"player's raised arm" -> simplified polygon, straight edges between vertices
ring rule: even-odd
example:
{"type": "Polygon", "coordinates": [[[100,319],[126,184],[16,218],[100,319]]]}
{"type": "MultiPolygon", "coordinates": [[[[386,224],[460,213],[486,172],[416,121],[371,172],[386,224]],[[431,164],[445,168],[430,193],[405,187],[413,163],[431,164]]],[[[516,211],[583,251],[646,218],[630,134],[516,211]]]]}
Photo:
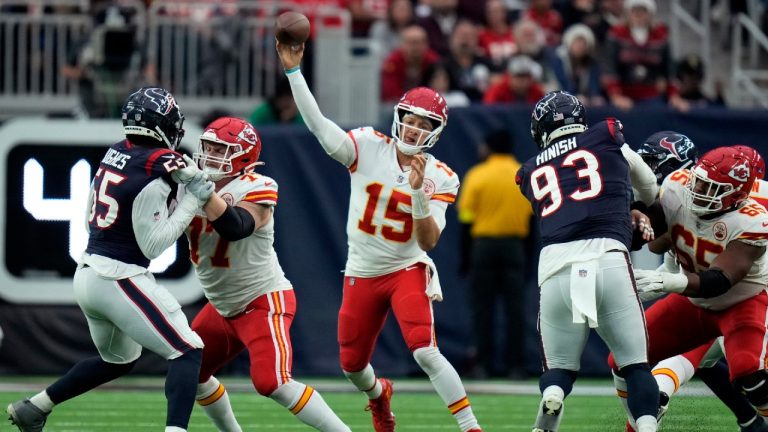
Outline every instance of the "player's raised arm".
{"type": "Polygon", "coordinates": [[[276,41],[276,48],[290,84],[295,102],[309,130],[315,135],[326,152],[333,158],[348,167],[354,163],[356,156],[356,152],[354,143],[344,130],[323,115],[300,70],[300,64],[303,57],[304,45],[287,45],[276,41]]]}
{"type": "Polygon", "coordinates": [[[623,144],[621,148],[622,153],[629,164],[629,170],[632,187],[637,191],[637,195],[635,199],[641,201],[647,205],[652,204],[656,198],[659,188],[657,182],[656,176],[649,166],[643,161],[642,157],[630,148],[628,144],[623,144]]]}

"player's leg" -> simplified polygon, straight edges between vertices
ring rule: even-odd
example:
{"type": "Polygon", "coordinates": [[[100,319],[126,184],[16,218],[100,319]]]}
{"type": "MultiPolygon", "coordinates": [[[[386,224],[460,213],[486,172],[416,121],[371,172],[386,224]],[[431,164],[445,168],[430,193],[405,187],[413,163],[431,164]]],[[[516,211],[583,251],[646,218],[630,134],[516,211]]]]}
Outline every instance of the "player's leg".
{"type": "Polygon", "coordinates": [[[730,376],[736,387],[744,391],[746,397],[762,416],[768,416],[768,374],[765,369],[766,359],[766,332],[765,318],[768,307],[768,297],[764,291],[757,295],[728,308],[717,316],[724,338],[724,348],[730,371],[730,376]]]}
{"type": "Polygon", "coordinates": [[[113,282],[115,290],[109,297],[119,300],[123,306],[106,312],[107,318],[139,344],[168,360],[168,368],[165,385],[165,394],[168,401],[166,424],[166,431],[186,431],[195,400],[202,354],[203,342],[197,334],[192,331],[178,301],[163,287],[157,284],[149,273],[113,282]]]}
{"type": "Polygon", "coordinates": [[[376,340],[384,325],[390,305],[390,294],[383,282],[391,275],[386,275],[381,277],[371,278],[345,277],[342,304],[339,312],[338,331],[338,339],[340,347],[340,362],[343,373],[357,388],[368,396],[369,402],[366,410],[371,410],[374,427],[377,432],[394,430],[396,420],[389,406],[393,391],[392,383],[384,378],[377,378],[370,362],[376,340]]]}
{"type": "Polygon", "coordinates": [[[434,319],[431,301],[425,292],[429,281],[426,264],[418,264],[393,274],[390,282],[392,290],[391,306],[407,345],[419,365],[429,377],[436,391],[456,420],[462,431],[479,430],[479,426],[460,378],[456,370],[440,352],[436,344],[434,329],[434,319]]]}
{"type": "MultiPolygon", "coordinates": [[[[716,322],[706,320],[700,315],[701,309],[694,305],[685,297],[675,294],[671,294],[659,300],[645,311],[645,318],[649,343],[648,350],[648,360],[651,365],[663,359],[672,357],[695,348],[717,336],[719,332],[716,322]]],[[[628,393],[627,383],[621,375],[613,353],[610,354],[608,362],[614,373],[614,382],[619,396],[627,412],[629,421],[633,423],[633,417],[629,409],[627,397],[628,393]]]]}
{"type": "Polygon", "coordinates": [[[617,367],[616,375],[619,382],[626,385],[626,406],[638,431],[648,430],[652,431],[657,429],[657,417],[659,410],[659,388],[651,373],[651,369],[648,360],[648,337],[645,331],[646,326],[643,308],[637,296],[628,256],[624,253],[609,253],[600,258],[600,274],[597,281],[597,290],[602,300],[598,308],[599,324],[596,330],[613,354],[617,367]]]}
{"type": "Polygon", "coordinates": [[[320,394],[311,387],[292,379],[292,362],[293,358],[290,329],[296,310],[294,290],[274,291],[261,296],[248,305],[252,310],[231,319],[232,324],[238,336],[248,349],[251,362],[251,377],[256,390],[261,394],[269,397],[287,409],[302,422],[318,430],[328,432],[346,432],[350,430],[329,407],[320,394]]]}
{"type": "Polygon", "coordinates": [[[534,431],[557,431],[564,412],[564,399],[570,394],[580,366],[580,358],[589,334],[588,323],[573,323],[571,304],[564,299],[570,299],[570,266],[553,275],[540,286],[540,310],[538,327],[540,335],[540,344],[542,351],[542,364],[544,371],[539,380],[539,385],[542,396],[534,426],[534,431]]]}
{"type": "Polygon", "coordinates": [[[141,352],[141,346],[129,338],[111,322],[103,318],[99,310],[100,304],[93,301],[95,293],[108,292],[112,287],[112,282],[99,277],[89,268],[81,268],[76,271],[74,281],[74,291],[75,297],[86,316],[91,336],[101,356],[93,357],[80,361],[63,376],[46,389],[30,398],[15,402],[8,406],[8,412],[13,422],[22,430],[41,430],[54,405],[64,402],[125,374],[132,369],[141,352]]]}
{"type": "Polygon", "coordinates": [[[200,370],[196,395],[197,404],[201,406],[205,413],[220,432],[240,432],[241,428],[236,419],[232,409],[228,394],[225,388],[213,374],[236,356],[245,348],[238,338],[229,321],[220,315],[211,303],[207,303],[193,320],[191,327],[200,337],[205,345],[200,370]]]}

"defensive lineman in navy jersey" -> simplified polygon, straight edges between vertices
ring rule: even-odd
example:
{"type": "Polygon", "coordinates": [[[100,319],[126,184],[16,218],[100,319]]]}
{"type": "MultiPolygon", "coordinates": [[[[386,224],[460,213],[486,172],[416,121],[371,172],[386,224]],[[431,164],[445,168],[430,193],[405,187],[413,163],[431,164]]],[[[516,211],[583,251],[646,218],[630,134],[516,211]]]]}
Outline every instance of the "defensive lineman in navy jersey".
{"type": "Polygon", "coordinates": [[[185,159],[175,151],[183,135],[183,116],[172,95],[161,88],[142,88],[129,96],[123,108],[123,123],[126,139],[113,145],[102,160],[93,180],[86,213],[89,241],[74,276],[74,295],[87,320],[92,339],[100,355],[77,363],[68,373],[39,394],[10,404],[7,409],[11,421],[23,432],[41,431],[54,406],[125,374],[132,369],[144,347],[169,360],[165,393],[168,400],[166,431],[186,431],[195,397],[203,343],[196,333],[191,330],[179,304],[166,289],[156,283],[148,268],[149,262],[175,243],[201,206],[206,204],[215,187],[189,158],[185,159]],[[188,193],[178,202],[174,199],[177,183],[184,183],[188,193]]]}
{"type": "MultiPolygon", "coordinates": [[[[590,328],[594,328],[614,353],[621,351],[620,367],[628,383],[629,406],[637,420],[638,432],[654,432],[657,428],[658,389],[647,362],[647,341],[644,331],[643,310],[635,292],[628,252],[631,242],[633,224],[639,224],[645,238],[650,238],[652,233],[646,217],[638,212],[631,216],[630,207],[632,196],[630,180],[644,176],[630,173],[636,156],[624,143],[620,123],[612,118],[587,129],[583,106],[577,98],[565,92],[553,92],[544,96],[537,104],[532,114],[531,133],[541,152],[522,166],[517,176],[518,184],[531,203],[540,225],[543,242],[539,265],[540,307],[539,323],[544,371],[540,379],[542,398],[533,432],[557,432],[563,413],[563,400],[570,392],[580,367],[580,359],[590,328]]],[[[644,178],[656,183],[651,171],[644,178]]]]}

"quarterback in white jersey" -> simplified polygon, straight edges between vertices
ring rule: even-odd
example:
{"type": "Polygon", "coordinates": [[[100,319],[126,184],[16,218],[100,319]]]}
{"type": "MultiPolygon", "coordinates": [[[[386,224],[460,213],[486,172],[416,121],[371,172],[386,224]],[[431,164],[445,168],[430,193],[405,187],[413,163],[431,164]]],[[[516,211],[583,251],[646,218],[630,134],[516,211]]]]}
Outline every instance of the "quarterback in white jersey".
{"type": "Polygon", "coordinates": [[[347,168],[352,179],[347,229],[349,252],[345,273],[343,298],[339,316],[338,334],[342,369],[350,381],[368,396],[374,429],[378,432],[394,431],[395,419],[390,408],[392,385],[388,379],[377,378],[370,363],[376,341],[391,308],[399,324],[404,338],[416,361],[429,376],[437,392],[463,431],[481,431],[458,374],[436,347],[431,301],[442,299],[436,268],[425,252],[436,246],[445,224],[445,211],[448,204],[454,202],[459,188],[458,176],[444,164],[425,152],[435,144],[447,123],[447,106],[444,98],[432,89],[421,87],[408,91],[395,107],[391,138],[370,128],[355,129],[347,133],[322,114],[299,69],[304,47],[277,43],[277,49],[302,118],[328,154],[347,168]]]}
{"type": "Polygon", "coordinates": [[[638,291],[659,291],[675,293],[664,298],[647,310],[646,317],[650,343],[649,360],[654,362],[694,349],[720,335],[724,336],[724,349],[729,362],[730,378],[759,412],[768,408],[768,391],[765,368],[766,308],[768,301],[765,291],[768,276],[766,250],[768,243],[768,211],[748,196],[757,177],[763,170],[752,156],[734,147],[720,147],[705,154],[689,172],[681,171],[672,174],[663,184],[660,202],[668,230],[664,237],[668,240],[651,246],[653,252],[662,252],[672,247],[682,267],[682,273],[636,270],[638,291]]]}
{"type": "Polygon", "coordinates": [[[205,342],[197,395],[198,402],[220,431],[235,432],[241,430],[234,416],[226,390],[212,374],[245,349],[249,352],[253,385],[260,394],[267,396],[286,408],[300,420],[318,430],[332,432],[346,432],[350,430],[336,415],[313,388],[292,379],[292,353],[290,329],[296,310],[296,299],[291,285],[284,275],[273,247],[274,237],[274,209],[278,200],[278,185],[272,178],[252,172],[259,162],[261,142],[253,126],[240,118],[222,117],[209,124],[200,138],[200,151],[194,155],[197,162],[216,184],[216,192],[209,203],[192,221],[187,230],[190,249],[190,257],[209,303],[205,305],[192,323],[192,327],[205,342]]]}

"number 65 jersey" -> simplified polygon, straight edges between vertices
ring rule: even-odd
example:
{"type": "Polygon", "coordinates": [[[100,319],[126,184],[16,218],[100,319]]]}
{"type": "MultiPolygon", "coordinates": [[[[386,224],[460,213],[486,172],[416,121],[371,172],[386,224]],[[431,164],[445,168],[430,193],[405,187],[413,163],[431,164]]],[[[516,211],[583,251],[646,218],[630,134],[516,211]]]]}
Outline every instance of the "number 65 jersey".
{"type": "MultiPolygon", "coordinates": [[[[391,138],[369,127],[352,130],[348,133],[356,147],[356,158],[350,166],[351,186],[347,226],[349,252],[345,272],[346,276],[372,277],[391,273],[419,262],[425,262],[435,269],[426,253],[418,245],[414,234],[409,179],[410,167],[401,167],[397,159],[396,145],[391,138]]],[[[457,174],[433,156],[425,153],[427,159],[423,185],[423,189],[430,201],[430,212],[441,232],[446,223],[445,214],[448,204],[455,202],[460,182],[457,174]]]]}
{"type": "MultiPolygon", "coordinates": [[[[274,291],[291,289],[291,285],[285,276],[273,247],[274,237],[274,218],[246,238],[232,242],[222,239],[205,217],[205,213],[200,210],[191,223],[187,230],[190,248],[190,259],[194,265],[205,295],[217,311],[224,317],[234,316],[243,311],[249,303],[261,295],[274,291]]],[[[217,191],[218,195],[231,206],[243,201],[272,206],[276,206],[278,195],[278,187],[274,179],[254,173],[249,173],[236,178],[217,191]]]]}
{"type": "MultiPolygon", "coordinates": [[[[678,170],[667,177],[662,185],[660,201],[673,243],[673,250],[685,273],[693,273],[708,269],[714,259],[733,241],[739,241],[756,246],[768,246],[768,211],[751,197],[739,208],[708,219],[698,217],[686,208],[685,186],[689,176],[688,170],[678,170]]],[[[765,289],[768,282],[768,253],[764,253],[753,265],[745,277],[724,294],[710,299],[690,298],[691,303],[706,309],[722,310],[751,297],[765,289]]]]}

